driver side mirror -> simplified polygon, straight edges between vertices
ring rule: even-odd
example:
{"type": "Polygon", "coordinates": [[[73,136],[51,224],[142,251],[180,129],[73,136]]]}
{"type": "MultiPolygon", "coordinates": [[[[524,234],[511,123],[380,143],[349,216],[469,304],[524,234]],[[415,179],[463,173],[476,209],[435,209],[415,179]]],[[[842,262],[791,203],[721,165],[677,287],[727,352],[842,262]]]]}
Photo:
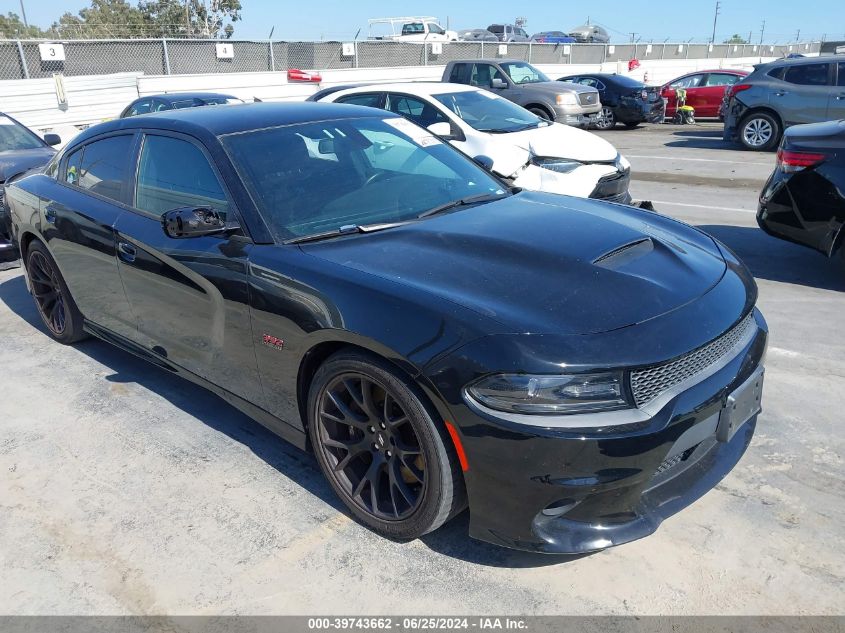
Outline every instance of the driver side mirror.
{"type": "Polygon", "coordinates": [[[503,79],[499,78],[492,78],[491,80],[490,87],[493,89],[507,89],[507,83],[503,79]]]}
{"type": "Polygon", "coordinates": [[[183,207],[166,211],[162,216],[162,224],[165,232],[169,237],[177,239],[222,234],[233,227],[228,226],[219,212],[207,207],[183,207]]]}
{"type": "Polygon", "coordinates": [[[488,156],[484,155],[478,155],[472,158],[473,161],[488,172],[492,172],[493,167],[494,163],[493,159],[488,156]]]}
{"type": "Polygon", "coordinates": [[[450,140],[453,138],[452,131],[452,127],[449,122],[443,121],[433,123],[427,126],[428,131],[444,140],[450,140]]]}
{"type": "Polygon", "coordinates": [[[50,146],[54,146],[59,144],[62,142],[60,136],[53,133],[49,133],[44,135],[43,139],[46,144],[50,146]]]}

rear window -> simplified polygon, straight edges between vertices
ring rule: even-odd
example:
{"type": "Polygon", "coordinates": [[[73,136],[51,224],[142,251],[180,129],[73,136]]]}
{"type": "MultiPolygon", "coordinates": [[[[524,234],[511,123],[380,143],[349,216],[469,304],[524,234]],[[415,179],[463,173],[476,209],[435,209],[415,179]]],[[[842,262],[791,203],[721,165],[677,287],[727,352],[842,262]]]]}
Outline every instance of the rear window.
{"type": "Polygon", "coordinates": [[[829,65],[825,63],[817,64],[806,64],[787,67],[783,78],[786,82],[799,85],[809,85],[824,86],[828,84],[829,65]]]}
{"type": "Polygon", "coordinates": [[[620,75],[613,76],[612,82],[623,88],[638,89],[647,87],[643,83],[629,77],[620,75]]]}
{"type": "Polygon", "coordinates": [[[487,29],[491,32],[495,34],[500,34],[504,32],[504,28],[503,25],[492,25],[487,29]]]}
{"type": "Polygon", "coordinates": [[[776,79],[782,80],[784,73],[786,69],[783,67],[778,67],[780,68],[775,68],[771,70],[766,73],[767,75],[776,79]]]}
{"type": "Polygon", "coordinates": [[[421,34],[425,32],[423,23],[409,23],[404,25],[403,24],[402,33],[404,35],[421,34]]]}

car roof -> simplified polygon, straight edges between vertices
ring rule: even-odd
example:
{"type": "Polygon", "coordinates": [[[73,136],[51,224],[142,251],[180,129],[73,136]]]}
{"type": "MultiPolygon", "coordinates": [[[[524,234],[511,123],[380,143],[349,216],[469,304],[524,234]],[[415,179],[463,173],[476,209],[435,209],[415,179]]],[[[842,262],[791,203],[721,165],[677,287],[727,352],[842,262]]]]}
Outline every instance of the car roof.
{"type": "Polygon", "coordinates": [[[189,99],[198,99],[200,100],[212,98],[222,98],[226,99],[231,98],[237,98],[232,95],[222,93],[208,92],[176,92],[172,93],[166,93],[150,95],[147,95],[141,98],[156,98],[171,102],[189,99]]]}
{"type": "MultiPolygon", "coordinates": [[[[476,92],[482,89],[476,87],[463,84],[459,84],[443,82],[394,82],[396,83],[373,84],[363,84],[356,86],[347,86],[344,91],[349,90],[350,93],[355,92],[371,92],[375,91],[384,92],[400,92],[413,95],[422,96],[430,96],[440,94],[463,92],[476,92]]],[[[340,91],[334,91],[328,94],[334,94],[340,91]]]]}
{"type": "Polygon", "coordinates": [[[763,65],[768,67],[773,66],[785,66],[800,65],[818,63],[828,63],[836,61],[840,61],[835,56],[831,57],[823,57],[818,57],[785,58],[772,61],[763,65]]]}
{"type": "Polygon", "coordinates": [[[164,111],[109,121],[93,126],[76,137],[67,147],[75,146],[93,136],[116,131],[148,128],[180,132],[203,138],[275,127],[320,121],[370,117],[391,118],[399,116],[390,112],[361,106],[328,103],[298,102],[275,103],[271,102],[235,104],[224,107],[203,107],[164,111]]]}
{"type": "Polygon", "coordinates": [[[471,59],[459,59],[450,61],[449,64],[464,63],[489,63],[493,64],[512,63],[530,63],[525,60],[521,60],[513,58],[475,58],[471,59]]]}

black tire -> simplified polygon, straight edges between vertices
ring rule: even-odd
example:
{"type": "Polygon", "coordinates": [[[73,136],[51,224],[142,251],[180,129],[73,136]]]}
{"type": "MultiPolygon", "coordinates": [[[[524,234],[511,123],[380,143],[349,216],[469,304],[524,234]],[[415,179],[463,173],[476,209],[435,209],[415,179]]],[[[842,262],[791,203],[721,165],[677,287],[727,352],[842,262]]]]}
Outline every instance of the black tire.
{"type": "Polygon", "coordinates": [[[62,344],[72,344],[87,337],[83,329],[83,318],[74,301],[62,277],[54,260],[44,244],[38,241],[33,241],[26,250],[26,273],[29,279],[31,291],[38,311],[51,337],[62,344]]]}
{"type": "Polygon", "coordinates": [[[316,372],[308,394],[308,434],[320,467],[335,492],[358,521],[385,537],[404,540],[416,538],[436,529],[464,508],[466,495],[458,459],[453,445],[442,423],[419,389],[384,360],[372,355],[355,351],[340,351],[325,361],[316,372]]]}
{"type": "Polygon", "coordinates": [[[777,118],[768,113],[762,112],[753,112],[745,116],[740,123],[738,129],[738,137],[741,144],[747,149],[753,151],[770,151],[776,148],[780,141],[782,131],[780,123],[777,118]]]}
{"type": "Polygon", "coordinates": [[[539,107],[532,107],[528,108],[530,112],[534,114],[543,120],[552,121],[553,117],[543,108],[539,107]]]}

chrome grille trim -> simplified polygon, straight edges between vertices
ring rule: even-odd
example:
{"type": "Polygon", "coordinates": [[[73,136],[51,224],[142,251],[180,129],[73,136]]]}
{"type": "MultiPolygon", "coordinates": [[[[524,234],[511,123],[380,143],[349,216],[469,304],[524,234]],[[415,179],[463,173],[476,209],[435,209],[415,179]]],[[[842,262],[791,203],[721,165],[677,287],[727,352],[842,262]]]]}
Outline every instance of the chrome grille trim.
{"type": "Polygon", "coordinates": [[[751,311],[742,321],[713,341],[677,359],[660,365],[632,371],[630,377],[630,386],[637,407],[642,407],[672,388],[701,374],[708,373],[711,368],[727,358],[729,353],[752,336],[757,324],[751,311]]]}
{"type": "Polygon", "coordinates": [[[587,91],[578,94],[579,104],[587,106],[593,105],[597,105],[599,102],[598,92],[587,91]]]}

